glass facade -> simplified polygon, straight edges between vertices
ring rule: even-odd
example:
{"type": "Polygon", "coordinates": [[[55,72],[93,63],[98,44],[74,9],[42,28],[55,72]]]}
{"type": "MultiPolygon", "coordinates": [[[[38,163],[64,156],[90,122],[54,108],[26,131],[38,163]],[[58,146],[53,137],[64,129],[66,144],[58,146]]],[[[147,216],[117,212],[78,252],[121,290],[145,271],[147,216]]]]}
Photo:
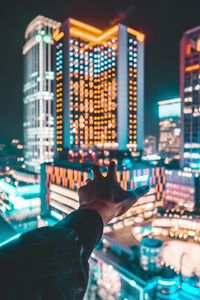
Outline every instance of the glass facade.
{"type": "Polygon", "coordinates": [[[159,152],[162,157],[166,158],[175,159],[179,159],[180,157],[181,141],[181,102],[180,98],[176,98],[174,99],[164,100],[158,102],[159,116],[159,152]]]}
{"type": "Polygon", "coordinates": [[[182,165],[190,167],[193,169],[200,169],[200,45],[200,27],[196,27],[196,28],[186,31],[183,36],[181,42],[181,87],[180,85],[181,93],[182,108],[183,128],[183,143],[182,150],[183,154],[182,161],[182,165]]]}
{"type": "Polygon", "coordinates": [[[24,113],[24,121],[23,125],[24,129],[24,152],[26,169],[39,173],[40,171],[40,164],[44,162],[48,162],[53,160],[54,123],[53,112],[54,88],[53,50],[53,46],[52,31],[60,25],[59,23],[50,19],[38,15],[27,27],[25,34],[25,44],[23,48],[24,62],[24,84],[23,91],[24,113]]]}

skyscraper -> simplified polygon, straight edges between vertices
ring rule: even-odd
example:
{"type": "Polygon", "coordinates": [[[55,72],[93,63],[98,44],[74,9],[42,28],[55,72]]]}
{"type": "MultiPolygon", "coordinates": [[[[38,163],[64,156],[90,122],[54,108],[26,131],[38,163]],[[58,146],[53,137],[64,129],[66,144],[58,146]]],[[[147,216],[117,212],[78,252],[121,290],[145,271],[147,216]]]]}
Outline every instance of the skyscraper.
{"type": "Polygon", "coordinates": [[[172,99],[164,100],[158,102],[159,118],[159,152],[162,157],[172,159],[179,159],[180,157],[181,139],[181,102],[180,98],[176,98],[172,99]]]}
{"type": "Polygon", "coordinates": [[[79,21],[70,18],[58,29],[54,31],[53,35],[56,45],[56,145],[57,155],[67,149],[86,149],[95,147],[99,148],[125,150],[128,148],[132,151],[142,148],[143,138],[143,98],[144,44],[144,34],[120,24],[114,26],[104,31],[79,21]]]}
{"type": "Polygon", "coordinates": [[[53,51],[53,44],[52,33],[60,24],[60,23],[42,16],[38,16],[30,22],[25,32],[25,44],[23,48],[24,62],[24,84],[23,91],[24,113],[24,121],[23,125],[24,129],[24,148],[25,164],[27,169],[38,173],[40,170],[40,163],[52,161],[53,157],[54,127],[53,111],[54,89],[53,51]]]}
{"type": "Polygon", "coordinates": [[[183,133],[182,154],[182,166],[188,166],[194,169],[200,169],[200,26],[187,31],[183,35],[181,42],[180,74],[180,88],[182,107],[183,133]]]}

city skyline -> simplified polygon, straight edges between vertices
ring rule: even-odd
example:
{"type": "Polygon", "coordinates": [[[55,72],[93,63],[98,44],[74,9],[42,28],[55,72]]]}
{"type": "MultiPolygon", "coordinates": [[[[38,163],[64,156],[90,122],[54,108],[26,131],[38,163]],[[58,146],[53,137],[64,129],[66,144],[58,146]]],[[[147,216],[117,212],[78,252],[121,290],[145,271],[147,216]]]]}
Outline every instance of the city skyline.
{"type": "MultiPolygon", "coordinates": [[[[104,27],[117,16],[130,26],[140,30],[146,34],[147,37],[145,61],[146,60],[145,76],[146,86],[145,100],[146,116],[146,130],[148,122],[148,129],[145,134],[156,134],[158,129],[154,129],[157,121],[156,112],[156,103],[159,98],[167,98],[178,94],[179,90],[179,74],[178,70],[179,64],[179,46],[180,38],[184,31],[198,25],[197,10],[194,4],[198,5],[197,1],[193,1],[192,12],[190,18],[187,14],[187,8],[185,4],[181,2],[182,6],[180,13],[182,16],[181,20],[174,18],[179,11],[178,7],[172,7],[171,3],[165,4],[166,11],[172,11],[170,26],[164,25],[165,17],[161,18],[159,11],[162,14],[163,9],[157,1],[154,2],[155,6],[154,10],[149,4],[138,4],[136,0],[134,4],[129,1],[123,2],[123,6],[119,0],[114,7],[111,2],[109,3],[94,4],[99,8],[97,14],[92,3],[86,3],[85,8],[78,13],[73,4],[61,4],[56,10],[53,3],[48,3],[48,7],[45,9],[38,4],[30,4],[29,8],[20,6],[12,11],[5,9],[5,17],[8,18],[8,12],[12,20],[13,28],[19,28],[14,30],[9,31],[8,49],[2,46],[2,53],[1,57],[5,57],[4,50],[9,56],[9,60],[2,61],[2,69],[6,70],[2,82],[2,99],[5,99],[1,117],[1,134],[0,136],[1,142],[7,142],[14,136],[22,138],[22,75],[22,60],[21,51],[23,43],[23,31],[29,22],[38,14],[43,14],[54,19],[63,20],[70,15],[77,17],[82,15],[81,19],[104,27]],[[163,35],[170,33],[170,47],[167,49],[163,35]],[[158,47],[159,42],[163,44],[162,49],[158,47]],[[106,13],[102,13],[106,6],[106,13]],[[157,28],[158,22],[162,26],[157,28]],[[12,88],[10,88],[10,82],[12,82],[12,88]],[[157,21],[153,20],[156,15],[157,21]],[[163,76],[159,75],[163,72],[163,76]],[[165,80],[167,76],[169,80],[165,80]],[[66,10],[63,9],[66,5],[66,10]],[[10,109],[11,106],[15,108],[10,109]]],[[[6,28],[3,35],[9,30],[10,23],[6,28]]],[[[76,5],[81,7],[80,3],[76,2],[76,5]]]]}

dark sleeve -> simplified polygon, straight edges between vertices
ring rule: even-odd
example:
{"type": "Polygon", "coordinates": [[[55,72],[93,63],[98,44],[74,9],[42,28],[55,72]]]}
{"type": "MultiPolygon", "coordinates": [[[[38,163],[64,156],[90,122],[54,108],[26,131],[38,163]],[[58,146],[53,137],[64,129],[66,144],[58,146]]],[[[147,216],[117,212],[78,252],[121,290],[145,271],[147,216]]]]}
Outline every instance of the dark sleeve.
{"type": "Polygon", "coordinates": [[[102,219],[99,214],[95,211],[90,209],[80,209],[75,211],[69,215],[64,219],[54,226],[57,228],[64,228],[62,229],[69,227],[71,228],[76,232],[83,247],[86,257],[89,258],[94,248],[99,241],[102,235],[103,231],[103,223],[102,219]]]}

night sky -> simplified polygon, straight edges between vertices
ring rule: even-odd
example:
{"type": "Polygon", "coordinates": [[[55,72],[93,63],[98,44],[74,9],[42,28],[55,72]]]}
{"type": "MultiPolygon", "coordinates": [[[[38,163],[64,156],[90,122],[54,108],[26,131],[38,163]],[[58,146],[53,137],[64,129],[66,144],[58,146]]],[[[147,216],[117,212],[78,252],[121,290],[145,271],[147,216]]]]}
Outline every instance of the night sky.
{"type": "Polygon", "coordinates": [[[179,44],[182,33],[189,28],[200,25],[200,0],[131,0],[95,0],[91,1],[81,0],[58,0],[54,1],[50,0],[30,0],[25,2],[20,1],[6,1],[1,5],[0,14],[1,41],[0,52],[0,68],[1,72],[0,89],[0,99],[1,103],[0,116],[0,143],[7,142],[13,137],[22,138],[23,134],[22,120],[23,118],[23,97],[22,93],[23,81],[23,64],[22,49],[24,41],[24,32],[26,27],[31,20],[39,14],[59,21],[63,21],[68,17],[73,17],[92,24],[98,26],[103,29],[109,26],[114,22],[121,19],[126,24],[145,33],[146,37],[145,54],[145,126],[146,134],[157,134],[157,108],[156,104],[158,100],[179,95],[179,44]]]}

